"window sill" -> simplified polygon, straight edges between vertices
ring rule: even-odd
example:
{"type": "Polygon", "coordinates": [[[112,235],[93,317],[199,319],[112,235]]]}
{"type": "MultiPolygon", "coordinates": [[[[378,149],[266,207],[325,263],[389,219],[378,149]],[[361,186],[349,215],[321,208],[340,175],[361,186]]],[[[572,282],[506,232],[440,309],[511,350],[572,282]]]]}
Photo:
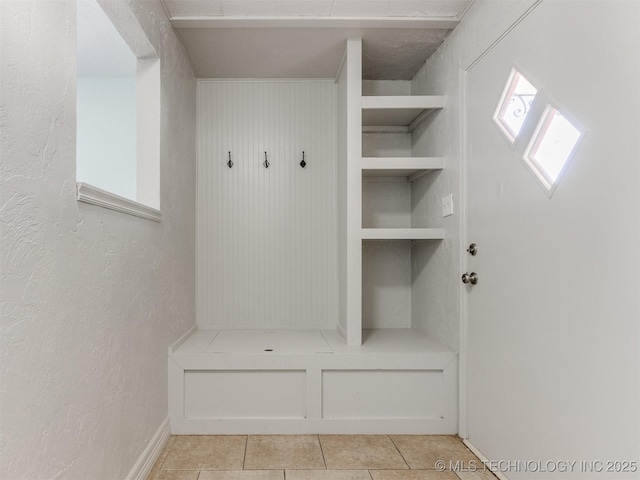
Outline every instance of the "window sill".
{"type": "Polygon", "coordinates": [[[162,221],[162,215],[161,211],[155,209],[137,202],[98,188],[82,182],[77,182],[77,201],[90,204],[117,211],[142,218],[158,222],[162,221]]]}

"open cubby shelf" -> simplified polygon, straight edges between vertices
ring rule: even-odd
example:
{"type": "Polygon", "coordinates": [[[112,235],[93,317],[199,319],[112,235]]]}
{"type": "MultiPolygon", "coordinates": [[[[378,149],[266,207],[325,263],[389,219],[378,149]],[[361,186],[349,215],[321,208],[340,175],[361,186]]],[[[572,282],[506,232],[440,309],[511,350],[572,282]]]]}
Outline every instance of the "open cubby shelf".
{"type": "Polygon", "coordinates": [[[444,96],[438,95],[410,95],[405,96],[362,96],[362,126],[409,126],[420,116],[427,111],[444,108],[444,96]]]}
{"type": "Polygon", "coordinates": [[[444,238],[444,229],[438,228],[362,228],[362,240],[438,240],[444,238]]]}
{"type": "Polygon", "coordinates": [[[411,181],[431,171],[444,168],[444,158],[440,157],[362,157],[362,173],[363,177],[405,177],[411,181]]]}

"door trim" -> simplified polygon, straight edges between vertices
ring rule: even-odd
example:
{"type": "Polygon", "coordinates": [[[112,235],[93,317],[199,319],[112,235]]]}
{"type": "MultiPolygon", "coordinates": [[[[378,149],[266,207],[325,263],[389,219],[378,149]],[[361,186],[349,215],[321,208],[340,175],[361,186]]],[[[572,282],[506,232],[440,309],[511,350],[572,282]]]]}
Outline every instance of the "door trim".
{"type": "MultiPolygon", "coordinates": [[[[460,126],[460,142],[459,146],[461,154],[460,197],[460,230],[461,234],[460,265],[462,271],[467,271],[468,259],[464,247],[470,243],[468,232],[468,221],[467,184],[468,178],[467,169],[469,157],[469,150],[467,128],[467,76],[474,66],[496,46],[533,11],[541,4],[543,0],[531,0],[531,2],[509,15],[500,27],[496,29],[497,34],[481,44],[472,54],[459,64],[460,126]]],[[[476,455],[483,459],[483,455],[468,441],[467,416],[467,371],[468,321],[468,304],[465,286],[460,282],[459,287],[460,315],[459,362],[459,435],[476,455]]]]}

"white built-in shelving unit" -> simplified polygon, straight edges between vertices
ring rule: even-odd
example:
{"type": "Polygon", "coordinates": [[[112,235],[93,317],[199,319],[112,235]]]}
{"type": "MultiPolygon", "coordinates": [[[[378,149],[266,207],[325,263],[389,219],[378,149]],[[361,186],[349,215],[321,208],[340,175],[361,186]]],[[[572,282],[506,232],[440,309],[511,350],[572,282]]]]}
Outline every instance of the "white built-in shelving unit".
{"type": "MultiPolygon", "coordinates": [[[[444,97],[440,95],[395,95],[391,96],[362,96],[362,119],[363,133],[410,134],[420,122],[433,112],[444,107],[444,97]]],[[[407,182],[411,182],[432,171],[444,169],[444,158],[440,157],[362,157],[361,161],[362,179],[377,177],[377,181],[388,179],[395,182],[397,177],[404,177],[407,182]]],[[[430,240],[445,238],[443,229],[425,228],[367,228],[363,224],[362,235],[363,240],[402,239],[411,240],[430,240]]]]}
{"type": "Polygon", "coordinates": [[[411,296],[427,294],[413,279],[421,267],[423,249],[446,237],[441,225],[430,225],[422,196],[432,177],[446,166],[446,158],[421,155],[413,146],[425,118],[446,105],[443,96],[411,96],[409,80],[391,83],[362,80],[362,40],[349,38],[341,66],[334,80],[198,80],[198,331],[189,332],[171,348],[169,358],[169,408],[173,434],[322,433],[452,434],[457,432],[457,353],[433,340],[414,318],[411,296]],[[305,166],[299,159],[305,151],[305,166]]]}
{"type": "Polygon", "coordinates": [[[362,47],[358,40],[348,42],[345,60],[338,76],[338,176],[340,272],[340,319],[338,328],[350,345],[362,345],[362,331],[366,329],[413,328],[414,324],[411,310],[413,249],[421,242],[436,242],[445,238],[445,230],[437,225],[428,225],[427,216],[413,210],[419,195],[412,186],[421,179],[445,168],[446,158],[416,155],[413,146],[422,124],[429,116],[446,107],[443,95],[411,95],[411,81],[391,81],[363,80],[361,75],[362,47]]]}
{"type": "Polygon", "coordinates": [[[360,233],[362,248],[362,328],[373,328],[383,330],[400,327],[412,332],[420,322],[415,320],[412,306],[415,272],[414,254],[424,247],[424,242],[436,242],[445,238],[445,229],[429,225],[427,218],[417,205],[423,205],[420,196],[424,194],[424,187],[414,188],[414,184],[427,175],[433,174],[445,168],[445,158],[418,156],[415,146],[424,129],[419,128],[427,118],[445,107],[445,98],[441,95],[412,95],[410,82],[395,82],[368,80],[361,99],[361,125],[362,155],[360,159],[362,190],[362,227],[360,233]]]}

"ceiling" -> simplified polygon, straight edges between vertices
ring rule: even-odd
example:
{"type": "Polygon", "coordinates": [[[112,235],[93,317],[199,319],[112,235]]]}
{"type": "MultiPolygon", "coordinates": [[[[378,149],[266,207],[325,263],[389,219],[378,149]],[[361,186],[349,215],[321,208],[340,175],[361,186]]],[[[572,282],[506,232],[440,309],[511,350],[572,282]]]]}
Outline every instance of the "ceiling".
{"type": "Polygon", "coordinates": [[[474,0],[162,0],[173,25],[188,51],[197,76],[201,78],[330,78],[335,76],[343,55],[347,38],[358,37],[363,38],[363,79],[410,80],[460,19],[474,0]]]}
{"type": "Polygon", "coordinates": [[[410,17],[414,16],[457,17],[470,1],[468,0],[163,0],[170,17],[207,16],[320,16],[343,17],[410,17]]]}

